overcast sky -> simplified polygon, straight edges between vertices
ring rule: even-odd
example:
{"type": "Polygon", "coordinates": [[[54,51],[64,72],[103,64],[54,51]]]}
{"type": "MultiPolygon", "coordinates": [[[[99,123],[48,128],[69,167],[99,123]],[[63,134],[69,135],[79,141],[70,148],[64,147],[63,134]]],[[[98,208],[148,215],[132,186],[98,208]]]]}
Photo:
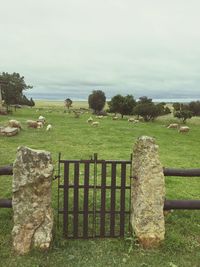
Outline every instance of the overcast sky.
{"type": "Polygon", "coordinates": [[[103,90],[108,98],[116,94],[133,94],[136,98],[145,95],[154,98],[200,98],[200,0],[84,0],[0,0],[0,71],[17,72],[24,76],[27,83],[33,85],[33,89],[29,91],[29,95],[38,98],[42,97],[46,98],[55,97],[86,98],[91,91],[99,89],[103,90]]]}

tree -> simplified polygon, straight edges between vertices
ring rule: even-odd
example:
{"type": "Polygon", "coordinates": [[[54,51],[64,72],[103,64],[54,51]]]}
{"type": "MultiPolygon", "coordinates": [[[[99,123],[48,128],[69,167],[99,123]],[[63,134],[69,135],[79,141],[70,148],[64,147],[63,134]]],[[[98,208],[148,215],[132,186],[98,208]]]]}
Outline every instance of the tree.
{"type": "Polygon", "coordinates": [[[164,115],[162,114],[163,110],[163,106],[161,104],[157,104],[157,105],[152,102],[152,99],[148,98],[145,96],[141,97],[140,97],[138,102],[137,103],[136,107],[134,109],[134,114],[138,115],[139,116],[143,117],[143,118],[145,122],[152,121],[157,117],[160,115],[164,115]]]}
{"type": "Polygon", "coordinates": [[[186,104],[175,102],[176,103],[172,103],[174,104],[172,105],[174,109],[174,114],[176,111],[189,110],[189,106],[190,105],[186,104]]]}
{"type": "Polygon", "coordinates": [[[63,102],[65,103],[65,107],[67,107],[69,109],[72,105],[73,102],[72,101],[70,98],[68,98],[63,102]]]}
{"type": "Polygon", "coordinates": [[[35,106],[35,103],[33,99],[31,97],[30,102],[30,104],[28,104],[32,107],[35,106]]]}
{"type": "Polygon", "coordinates": [[[164,115],[169,114],[171,113],[171,109],[170,111],[169,107],[166,106],[166,103],[162,102],[160,103],[158,103],[157,106],[160,110],[160,115],[159,113],[160,116],[164,115]]]}
{"type": "Polygon", "coordinates": [[[124,115],[129,115],[133,114],[133,108],[135,107],[136,103],[136,102],[133,96],[131,95],[123,96],[119,94],[117,95],[115,95],[108,103],[109,108],[109,112],[116,113],[120,113],[122,118],[123,118],[124,115]]]}
{"type": "Polygon", "coordinates": [[[172,103],[174,104],[172,105],[174,109],[174,111],[180,111],[181,107],[181,104],[177,102],[174,102],[176,103],[172,103]]]}
{"type": "Polygon", "coordinates": [[[171,112],[170,108],[166,106],[164,112],[165,115],[172,113],[171,112]]]}
{"type": "Polygon", "coordinates": [[[26,84],[24,80],[24,77],[19,74],[14,72],[15,73],[10,74],[6,72],[4,72],[0,74],[0,80],[6,84],[4,84],[1,86],[2,98],[7,106],[13,104],[21,104],[25,99],[25,98],[29,101],[23,94],[23,91],[29,89],[33,87],[31,86],[26,84]]]}
{"type": "Polygon", "coordinates": [[[91,94],[89,95],[88,100],[89,106],[92,110],[93,108],[94,113],[97,114],[102,111],[105,105],[106,101],[105,93],[103,91],[99,90],[93,90],[91,94]]]}
{"type": "Polygon", "coordinates": [[[139,98],[138,104],[151,104],[152,103],[152,99],[147,97],[148,96],[143,96],[139,98]]]}
{"type": "Polygon", "coordinates": [[[189,103],[189,110],[192,112],[193,116],[200,116],[200,101],[193,101],[189,103]]]}
{"type": "Polygon", "coordinates": [[[186,120],[191,118],[192,116],[192,112],[189,110],[180,110],[182,111],[177,111],[174,113],[174,117],[176,117],[181,120],[182,120],[183,123],[186,123],[186,120]]]}

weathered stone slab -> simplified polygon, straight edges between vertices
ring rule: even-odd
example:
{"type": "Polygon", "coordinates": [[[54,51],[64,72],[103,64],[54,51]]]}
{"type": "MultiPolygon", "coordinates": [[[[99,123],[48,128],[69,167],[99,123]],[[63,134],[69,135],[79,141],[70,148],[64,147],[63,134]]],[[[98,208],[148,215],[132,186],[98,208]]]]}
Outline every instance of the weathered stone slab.
{"type": "Polygon", "coordinates": [[[11,137],[9,136],[14,136],[19,133],[19,129],[14,127],[10,127],[8,126],[6,127],[0,127],[0,135],[6,136],[11,137]]]}
{"type": "Polygon", "coordinates": [[[48,249],[52,239],[53,215],[51,204],[51,187],[53,171],[52,159],[50,153],[45,151],[35,150],[25,147],[19,147],[17,151],[17,157],[13,167],[13,197],[12,201],[14,216],[14,226],[12,232],[14,249],[17,253],[22,254],[29,252],[32,247],[36,247],[42,249],[48,249]]]}
{"type": "Polygon", "coordinates": [[[137,141],[135,145],[134,150],[132,166],[133,166],[132,175],[134,177],[132,183],[132,208],[131,223],[134,231],[139,242],[142,246],[146,248],[150,248],[159,245],[162,240],[164,240],[165,230],[163,209],[165,196],[165,184],[163,171],[162,166],[159,159],[158,151],[158,147],[155,143],[155,141],[153,138],[146,136],[141,136],[137,141]]]}

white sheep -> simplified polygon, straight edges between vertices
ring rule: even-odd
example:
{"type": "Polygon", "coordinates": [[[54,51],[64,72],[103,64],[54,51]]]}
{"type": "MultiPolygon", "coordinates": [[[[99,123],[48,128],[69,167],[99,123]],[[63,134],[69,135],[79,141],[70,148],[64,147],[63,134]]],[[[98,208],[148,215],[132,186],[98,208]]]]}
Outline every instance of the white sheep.
{"type": "Polygon", "coordinates": [[[182,133],[189,132],[190,128],[187,126],[181,126],[178,131],[180,132],[178,133],[182,133]]]}
{"type": "Polygon", "coordinates": [[[93,122],[93,118],[91,116],[89,119],[88,117],[87,123],[89,123],[93,122]]]}
{"type": "Polygon", "coordinates": [[[52,130],[52,125],[50,124],[48,124],[46,128],[46,131],[48,131],[52,130]]]}
{"type": "Polygon", "coordinates": [[[128,122],[138,123],[140,121],[138,120],[137,120],[131,117],[131,118],[128,119],[128,122]]]}
{"type": "Polygon", "coordinates": [[[98,116],[96,116],[96,118],[101,119],[104,117],[101,115],[98,116]]]}
{"type": "Polygon", "coordinates": [[[9,126],[13,128],[17,128],[21,129],[21,123],[19,121],[15,120],[9,120],[9,126]]]}
{"type": "Polygon", "coordinates": [[[94,123],[93,121],[91,125],[97,127],[95,126],[99,126],[99,122],[98,121],[94,121],[94,123]]]}
{"type": "Polygon", "coordinates": [[[34,128],[41,128],[40,122],[31,120],[27,120],[26,123],[27,123],[27,127],[34,128]],[[38,124],[39,122],[39,126],[38,124]]]}
{"type": "Polygon", "coordinates": [[[40,115],[37,121],[40,122],[42,122],[44,125],[46,120],[45,117],[40,115]]]}
{"type": "Polygon", "coordinates": [[[44,125],[43,122],[39,121],[37,121],[37,128],[43,128],[44,125]]]}
{"type": "Polygon", "coordinates": [[[120,117],[115,116],[111,118],[114,120],[118,120],[119,118],[120,117]]]}
{"type": "Polygon", "coordinates": [[[179,124],[175,123],[171,124],[166,128],[176,128],[176,130],[179,126],[179,124]]]}

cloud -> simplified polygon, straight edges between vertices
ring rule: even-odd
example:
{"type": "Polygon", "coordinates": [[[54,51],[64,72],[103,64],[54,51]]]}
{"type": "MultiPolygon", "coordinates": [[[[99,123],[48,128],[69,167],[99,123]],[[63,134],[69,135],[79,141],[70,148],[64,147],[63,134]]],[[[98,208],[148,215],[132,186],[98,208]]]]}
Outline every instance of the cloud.
{"type": "Polygon", "coordinates": [[[199,82],[200,62],[200,32],[196,29],[200,22],[199,12],[200,4],[198,0],[185,1],[177,0],[162,1],[158,0],[141,1],[131,0],[92,0],[42,0],[22,0],[15,2],[8,0],[1,3],[2,12],[0,18],[1,43],[0,58],[0,70],[11,72],[15,71],[25,76],[26,82],[35,86],[28,94],[39,97],[39,95],[62,95],[85,97],[94,89],[103,89],[110,97],[116,93],[127,94],[131,93],[136,96],[147,95],[151,97],[187,97],[192,96],[200,98],[199,82]]]}

